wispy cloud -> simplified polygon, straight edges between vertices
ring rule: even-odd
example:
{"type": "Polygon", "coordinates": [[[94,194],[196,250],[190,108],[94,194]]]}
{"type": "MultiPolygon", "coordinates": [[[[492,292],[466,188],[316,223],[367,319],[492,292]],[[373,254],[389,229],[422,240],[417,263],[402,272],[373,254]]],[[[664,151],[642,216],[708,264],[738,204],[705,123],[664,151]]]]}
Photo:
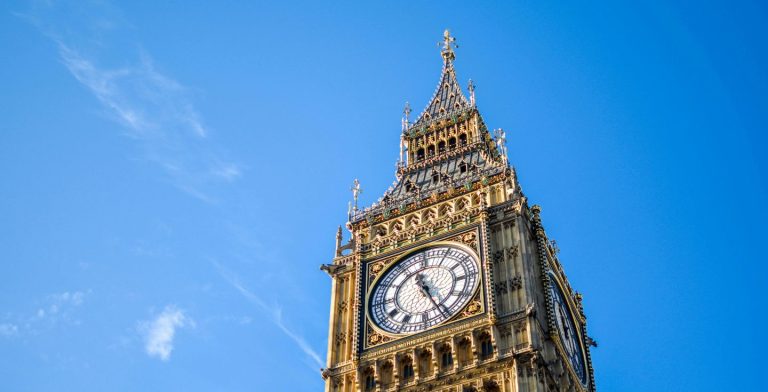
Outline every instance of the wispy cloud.
{"type": "Polygon", "coordinates": [[[270,305],[261,297],[245,286],[236,275],[217,262],[212,262],[221,276],[245,298],[250,302],[255,305],[260,312],[289,338],[319,367],[323,367],[324,364],[317,352],[309,345],[303,337],[287,326],[282,317],[282,309],[277,305],[270,305]]]}
{"type": "Polygon", "coordinates": [[[0,324],[0,336],[6,337],[10,337],[15,336],[18,332],[18,326],[12,323],[2,323],[4,324],[0,324]]]}
{"type": "Polygon", "coordinates": [[[78,326],[82,324],[82,320],[78,316],[77,308],[81,307],[92,290],[78,291],[67,291],[46,295],[42,299],[34,301],[36,305],[25,312],[15,313],[6,313],[3,317],[3,321],[0,325],[0,336],[8,338],[20,336],[36,335],[59,326],[78,326]]]}
{"type": "Polygon", "coordinates": [[[184,311],[173,306],[169,305],[158,315],[149,321],[140,322],[139,327],[144,336],[146,354],[152,357],[156,357],[163,361],[168,361],[174,348],[174,339],[177,328],[194,327],[194,321],[186,315],[184,311]]]}
{"type": "Polygon", "coordinates": [[[31,13],[18,15],[33,24],[56,44],[60,61],[77,81],[81,84],[99,101],[108,117],[122,126],[123,133],[140,144],[148,160],[155,162],[170,181],[181,190],[204,201],[213,202],[216,184],[232,182],[242,175],[243,166],[226,157],[226,153],[209,139],[210,131],[193,102],[194,91],[159,69],[150,53],[142,49],[141,42],[122,39],[111,39],[109,32],[119,30],[121,23],[116,11],[107,4],[79,9],[80,20],[56,17],[66,13],[67,7],[76,8],[80,5],[66,3],[60,4],[39,4],[31,13]],[[106,65],[119,62],[120,66],[106,65]]]}
{"type": "Polygon", "coordinates": [[[84,299],[88,292],[79,291],[67,292],[55,293],[48,296],[45,306],[39,307],[36,313],[36,317],[39,319],[54,319],[61,317],[67,319],[69,309],[82,305],[84,299]]]}

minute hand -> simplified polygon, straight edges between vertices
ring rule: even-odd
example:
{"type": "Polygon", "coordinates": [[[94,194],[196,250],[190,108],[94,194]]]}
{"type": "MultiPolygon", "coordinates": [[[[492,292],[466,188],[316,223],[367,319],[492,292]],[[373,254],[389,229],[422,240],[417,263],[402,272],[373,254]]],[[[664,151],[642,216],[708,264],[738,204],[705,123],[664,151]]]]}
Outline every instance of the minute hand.
{"type": "Polygon", "coordinates": [[[430,295],[428,291],[426,293],[430,301],[444,317],[446,315],[440,307],[436,302],[432,296],[430,295]]]}

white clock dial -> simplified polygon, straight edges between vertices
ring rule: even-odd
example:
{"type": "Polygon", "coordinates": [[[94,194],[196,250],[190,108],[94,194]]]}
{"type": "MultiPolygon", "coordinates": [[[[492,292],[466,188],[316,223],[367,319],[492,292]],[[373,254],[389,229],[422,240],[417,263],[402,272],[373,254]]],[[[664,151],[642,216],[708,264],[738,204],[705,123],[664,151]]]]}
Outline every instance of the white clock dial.
{"type": "Polygon", "coordinates": [[[376,283],[370,295],[369,313],[376,326],[387,332],[397,334],[415,333],[437,325],[449,319],[464,307],[470,300],[478,285],[478,265],[476,259],[468,252],[461,248],[447,245],[432,247],[420,250],[397,262],[393,267],[386,271],[376,283]]]}

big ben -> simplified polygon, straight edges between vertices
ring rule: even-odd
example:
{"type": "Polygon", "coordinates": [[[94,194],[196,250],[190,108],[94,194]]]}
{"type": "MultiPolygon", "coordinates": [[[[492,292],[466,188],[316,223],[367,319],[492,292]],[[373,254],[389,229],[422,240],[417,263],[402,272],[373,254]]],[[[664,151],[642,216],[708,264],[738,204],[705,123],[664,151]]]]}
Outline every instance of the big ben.
{"type": "Polygon", "coordinates": [[[346,242],[340,226],[336,236],[336,255],[330,263],[321,266],[332,278],[327,367],[322,371],[326,392],[401,391],[469,392],[474,391],[595,391],[594,380],[581,296],[571,288],[559,259],[556,245],[546,237],[539,205],[530,205],[509,162],[504,130],[489,131],[475,103],[474,86],[470,80],[466,95],[454,71],[456,41],[446,30],[441,51],[443,65],[438,86],[423,112],[411,120],[411,110],[406,105],[400,138],[400,155],[394,183],[373,206],[357,208],[359,185],[356,180],[346,228],[350,234],[346,242]]]}

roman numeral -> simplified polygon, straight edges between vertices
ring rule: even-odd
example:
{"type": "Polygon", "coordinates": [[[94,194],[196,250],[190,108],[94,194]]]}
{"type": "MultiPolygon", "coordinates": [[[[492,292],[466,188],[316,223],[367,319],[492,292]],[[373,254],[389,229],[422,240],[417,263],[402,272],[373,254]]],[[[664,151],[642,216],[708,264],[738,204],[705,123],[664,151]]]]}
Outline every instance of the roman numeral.
{"type": "Polygon", "coordinates": [[[392,318],[393,317],[398,313],[398,308],[397,310],[396,308],[389,312],[389,314],[392,318]]]}
{"type": "Polygon", "coordinates": [[[410,321],[411,315],[405,315],[403,318],[402,322],[403,324],[408,323],[409,319],[410,321]]]}
{"type": "Polygon", "coordinates": [[[462,276],[456,277],[455,281],[459,281],[465,279],[466,277],[466,275],[462,276]]]}

